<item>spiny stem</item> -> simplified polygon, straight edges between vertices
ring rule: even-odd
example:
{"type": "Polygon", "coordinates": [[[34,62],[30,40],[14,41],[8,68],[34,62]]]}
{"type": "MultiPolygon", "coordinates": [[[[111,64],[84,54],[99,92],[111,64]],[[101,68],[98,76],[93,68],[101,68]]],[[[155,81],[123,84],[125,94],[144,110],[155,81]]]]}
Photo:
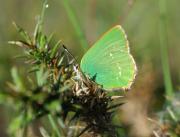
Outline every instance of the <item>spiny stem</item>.
{"type": "Polygon", "coordinates": [[[166,96],[169,98],[172,98],[174,93],[173,94],[173,90],[171,78],[169,65],[168,56],[168,44],[167,27],[167,13],[166,4],[166,0],[159,0],[159,9],[160,15],[159,20],[160,18],[159,27],[159,31],[160,45],[161,57],[162,65],[164,80],[165,88],[166,92],[166,96]]]}
{"type": "Polygon", "coordinates": [[[34,35],[34,39],[38,33],[41,32],[42,32],[43,21],[44,19],[45,11],[47,7],[47,4],[48,0],[43,0],[43,5],[41,13],[38,19],[38,21],[35,28],[34,35]]]}
{"type": "Polygon", "coordinates": [[[56,133],[57,136],[60,137],[61,137],[61,133],[60,133],[56,124],[51,114],[50,115],[49,113],[48,118],[52,127],[56,133]]]}
{"type": "Polygon", "coordinates": [[[90,129],[91,126],[89,126],[85,127],[76,137],[79,137],[89,129],[90,129]]]}
{"type": "Polygon", "coordinates": [[[84,34],[82,30],[81,25],[79,23],[74,11],[69,2],[69,0],[63,0],[62,2],[65,9],[68,15],[68,17],[72,24],[79,39],[82,47],[85,52],[88,48],[88,45],[84,34]]]}
{"type": "Polygon", "coordinates": [[[43,6],[40,17],[39,23],[40,27],[39,25],[39,31],[41,32],[42,31],[42,27],[45,13],[46,7],[47,9],[47,4],[48,0],[43,0],[44,2],[43,1],[43,6]]]}

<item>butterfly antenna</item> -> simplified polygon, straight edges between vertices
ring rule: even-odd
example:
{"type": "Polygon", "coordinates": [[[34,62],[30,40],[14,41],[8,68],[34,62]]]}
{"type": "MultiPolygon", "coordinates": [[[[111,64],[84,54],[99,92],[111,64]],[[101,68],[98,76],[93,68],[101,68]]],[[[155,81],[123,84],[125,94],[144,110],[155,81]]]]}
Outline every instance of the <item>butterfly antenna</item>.
{"type": "Polygon", "coordinates": [[[73,60],[71,61],[74,62],[74,60],[77,64],[77,60],[76,59],[70,52],[66,47],[64,44],[62,45],[65,51],[70,55],[73,60]]]}

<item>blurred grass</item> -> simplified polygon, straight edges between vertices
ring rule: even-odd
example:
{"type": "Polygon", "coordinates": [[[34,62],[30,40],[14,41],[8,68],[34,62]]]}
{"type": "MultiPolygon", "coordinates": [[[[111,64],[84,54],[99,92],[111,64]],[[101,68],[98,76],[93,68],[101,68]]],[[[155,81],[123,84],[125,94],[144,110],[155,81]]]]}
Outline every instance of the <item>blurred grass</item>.
{"type": "MultiPolygon", "coordinates": [[[[103,33],[116,24],[120,24],[124,27],[129,39],[131,51],[138,65],[139,70],[138,74],[143,80],[141,81],[150,81],[151,79],[144,77],[144,71],[148,74],[155,73],[158,83],[156,83],[156,89],[149,87],[151,89],[156,92],[161,92],[160,96],[164,96],[163,92],[157,89],[162,89],[165,87],[167,91],[167,95],[171,96],[172,90],[171,81],[173,84],[174,91],[180,90],[180,64],[179,60],[180,56],[180,46],[179,48],[180,40],[179,38],[180,34],[180,7],[179,9],[180,1],[178,0],[172,0],[170,1],[166,0],[166,20],[167,18],[166,26],[164,26],[164,21],[161,21],[162,28],[159,28],[159,8],[157,0],[102,0],[75,0],[77,1],[70,0],[68,1],[72,8],[70,9],[64,5],[62,0],[48,0],[49,7],[46,13],[45,18],[44,31],[49,34],[55,31],[55,39],[57,40],[61,39],[63,42],[78,60],[80,60],[86,48],[91,46],[103,33]],[[151,73],[144,66],[148,66],[152,66],[151,73]],[[168,78],[171,72],[172,81],[168,78]],[[158,29],[162,30],[160,34],[158,33],[158,29]],[[161,44],[159,41],[161,36],[161,44]],[[84,45],[84,49],[80,46],[84,45]],[[161,64],[161,59],[164,65],[161,64]],[[167,64],[169,58],[169,65],[167,64]],[[164,83],[164,77],[166,82],[164,83]]],[[[17,55],[22,51],[17,48],[7,44],[7,41],[17,39],[17,33],[12,24],[13,21],[24,28],[31,32],[31,34],[37,20],[37,15],[40,13],[42,2],[41,0],[33,0],[29,1],[19,0],[0,0],[0,75],[0,92],[6,89],[5,82],[10,79],[10,68],[15,64],[20,66],[23,65],[13,59],[13,57],[17,55]]],[[[143,89],[138,89],[142,92],[146,94],[151,94],[143,89]]]]}
{"type": "Polygon", "coordinates": [[[81,48],[85,51],[88,49],[88,45],[85,37],[80,24],[76,16],[74,11],[73,10],[72,6],[70,5],[69,0],[63,0],[63,2],[62,2],[69,18],[70,22],[72,22],[72,24],[76,33],[77,33],[78,38],[81,44],[81,48]]]}
{"type": "Polygon", "coordinates": [[[171,80],[171,76],[169,66],[169,61],[168,57],[169,59],[168,52],[168,45],[167,28],[167,19],[166,0],[159,0],[159,10],[160,14],[159,17],[160,15],[159,19],[160,17],[159,26],[159,30],[160,46],[161,53],[162,67],[164,77],[164,81],[166,93],[167,98],[168,98],[172,99],[173,95],[174,97],[172,84],[171,80]]]}

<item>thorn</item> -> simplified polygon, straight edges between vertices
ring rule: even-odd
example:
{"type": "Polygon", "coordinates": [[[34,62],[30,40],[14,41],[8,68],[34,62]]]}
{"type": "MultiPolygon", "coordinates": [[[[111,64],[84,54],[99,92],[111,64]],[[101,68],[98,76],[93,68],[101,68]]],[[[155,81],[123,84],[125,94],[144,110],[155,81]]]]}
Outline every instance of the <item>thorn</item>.
{"type": "Polygon", "coordinates": [[[124,98],[124,96],[112,96],[111,99],[113,100],[121,98],[124,98]]]}
{"type": "Polygon", "coordinates": [[[8,41],[8,44],[15,45],[22,47],[23,47],[24,44],[22,42],[18,41],[8,41]]]}

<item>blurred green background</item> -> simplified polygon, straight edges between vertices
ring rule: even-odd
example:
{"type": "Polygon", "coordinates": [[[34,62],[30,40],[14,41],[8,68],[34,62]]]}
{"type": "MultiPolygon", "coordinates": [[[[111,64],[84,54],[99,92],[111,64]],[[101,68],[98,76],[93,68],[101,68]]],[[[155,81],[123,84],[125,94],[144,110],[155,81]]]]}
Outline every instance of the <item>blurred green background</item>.
{"type": "MultiPolygon", "coordinates": [[[[161,59],[159,29],[159,0],[69,0],[72,7],[85,36],[87,42],[90,47],[102,34],[115,25],[119,24],[123,26],[127,34],[130,45],[131,52],[136,60],[138,68],[138,75],[132,92],[128,93],[131,100],[136,99],[138,94],[138,101],[140,104],[147,103],[143,110],[147,111],[161,108],[164,95],[164,86],[161,59]]],[[[37,20],[37,15],[39,15],[42,7],[42,0],[0,0],[0,91],[4,91],[7,89],[6,82],[11,79],[10,74],[10,70],[12,66],[16,65],[20,66],[25,65],[13,58],[18,55],[23,51],[19,48],[6,43],[10,40],[18,40],[18,35],[12,23],[15,22],[32,34],[37,20]]],[[[55,33],[55,39],[57,40],[61,39],[67,47],[79,61],[84,53],[81,43],[64,7],[62,0],[49,0],[49,7],[46,11],[44,25],[44,32],[47,34],[55,33]]],[[[174,91],[178,91],[180,88],[180,22],[180,7],[179,9],[180,1],[178,0],[167,1],[167,24],[166,28],[168,43],[168,55],[171,75],[174,91]]],[[[5,129],[10,115],[8,115],[3,106],[0,109],[1,120],[0,121],[0,136],[4,137],[5,129]]]]}

